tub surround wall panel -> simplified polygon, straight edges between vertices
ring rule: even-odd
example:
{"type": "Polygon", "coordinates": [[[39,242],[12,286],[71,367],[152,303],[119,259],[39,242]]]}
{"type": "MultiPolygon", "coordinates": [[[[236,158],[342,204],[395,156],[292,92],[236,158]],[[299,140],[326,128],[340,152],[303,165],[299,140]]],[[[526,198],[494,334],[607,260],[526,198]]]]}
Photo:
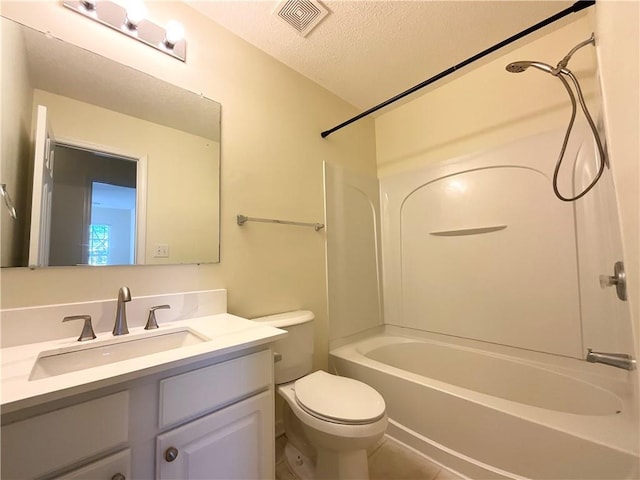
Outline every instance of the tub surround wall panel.
{"type": "MultiPolygon", "coordinates": [[[[575,204],[576,220],[576,232],[580,278],[582,333],[585,350],[591,348],[595,351],[628,353],[633,355],[634,349],[632,321],[629,301],[621,301],[617,296],[615,287],[602,288],[599,283],[599,275],[613,275],[614,263],[627,258],[623,251],[620,224],[612,175],[610,169],[589,194],[575,204]]],[[[626,271],[632,274],[638,269],[625,262],[626,271]]],[[[586,169],[592,174],[594,170],[593,163],[591,167],[586,169]]]]}
{"type": "Polygon", "coordinates": [[[409,327],[578,357],[581,353],[578,288],[572,208],[568,205],[557,203],[542,172],[521,168],[502,167],[474,170],[472,166],[460,166],[460,173],[423,184],[404,199],[400,215],[402,290],[402,325],[409,327]],[[486,233],[441,235],[436,232],[473,228],[500,228],[504,225],[504,229],[486,233]],[[468,189],[459,193],[455,188],[468,189]]]}
{"type": "Polygon", "coordinates": [[[325,168],[327,243],[327,264],[330,331],[330,342],[382,324],[381,259],[380,249],[379,206],[379,190],[377,177],[356,172],[347,168],[327,162],[325,168]]]}
{"type": "MultiPolygon", "coordinates": [[[[622,254],[616,220],[604,196],[611,193],[611,178],[606,175],[587,203],[573,204],[560,201],[553,196],[550,181],[557,146],[564,136],[561,130],[524,139],[480,154],[470,155],[412,172],[382,178],[381,185],[383,215],[385,323],[580,358],[591,348],[625,352],[632,349],[629,315],[625,304],[616,299],[613,289],[601,289],[598,283],[599,271],[608,268],[605,263],[622,254]],[[590,233],[593,238],[581,242],[579,234],[590,233]]],[[[577,159],[578,169],[592,170],[595,160],[594,146],[585,129],[579,126],[567,147],[567,158],[577,159]]],[[[578,189],[587,181],[587,177],[576,179],[578,189]]],[[[569,188],[564,182],[559,188],[569,188]]]]}

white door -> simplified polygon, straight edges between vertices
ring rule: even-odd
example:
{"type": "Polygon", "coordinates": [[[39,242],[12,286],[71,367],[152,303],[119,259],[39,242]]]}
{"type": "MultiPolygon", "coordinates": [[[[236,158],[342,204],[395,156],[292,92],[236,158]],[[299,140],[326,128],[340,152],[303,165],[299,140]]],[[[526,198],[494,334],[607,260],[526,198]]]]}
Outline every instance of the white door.
{"type": "Polygon", "coordinates": [[[158,479],[204,479],[211,480],[218,479],[231,480],[268,479],[274,477],[274,455],[273,451],[274,435],[270,418],[273,414],[270,396],[273,392],[269,391],[252,397],[170,431],[157,437],[156,462],[158,479]]]}
{"type": "Polygon", "coordinates": [[[48,265],[49,259],[51,212],[53,181],[54,154],[53,150],[55,142],[47,117],[47,108],[38,104],[35,140],[34,170],[29,248],[29,268],[48,265]]]}

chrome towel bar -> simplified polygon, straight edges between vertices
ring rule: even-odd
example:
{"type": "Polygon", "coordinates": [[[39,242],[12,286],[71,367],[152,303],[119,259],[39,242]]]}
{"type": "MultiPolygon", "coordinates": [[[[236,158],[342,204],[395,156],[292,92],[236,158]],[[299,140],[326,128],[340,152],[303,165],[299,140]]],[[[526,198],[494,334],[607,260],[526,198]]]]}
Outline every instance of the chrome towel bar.
{"type": "Polygon", "coordinates": [[[248,217],[244,215],[238,214],[237,217],[237,223],[240,227],[249,221],[254,222],[273,223],[291,225],[309,227],[313,227],[316,232],[324,228],[324,224],[320,223],[310,223],[291,221],[272,219],[258,218],[248,217]]]}

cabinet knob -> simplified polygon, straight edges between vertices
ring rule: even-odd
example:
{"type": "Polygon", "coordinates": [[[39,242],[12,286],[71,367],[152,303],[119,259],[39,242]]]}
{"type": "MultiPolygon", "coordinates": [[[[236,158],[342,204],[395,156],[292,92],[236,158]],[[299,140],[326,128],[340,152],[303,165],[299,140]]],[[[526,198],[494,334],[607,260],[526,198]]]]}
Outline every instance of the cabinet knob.
{"type": "Polygon", "coordinates": [[[174,447],[169,447],[165,452],[165,460],[168,462],[173,462],[178,456],[179,450],[174,447]]]}
{"type": "Polygon", "coordinates": [[[111,480],[126,480],[126,476],[121,473],[117,473],[111,477],[111,480]]]}

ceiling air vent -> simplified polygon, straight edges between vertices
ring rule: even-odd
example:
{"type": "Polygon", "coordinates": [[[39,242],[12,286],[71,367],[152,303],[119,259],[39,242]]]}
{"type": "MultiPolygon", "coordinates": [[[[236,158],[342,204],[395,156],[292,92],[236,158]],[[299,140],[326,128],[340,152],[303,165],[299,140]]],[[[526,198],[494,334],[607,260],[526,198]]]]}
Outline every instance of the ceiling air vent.
{"type": "Polygon", "coordinates": [[[329,12],[325,7],[315,0],[282,0],[276,7],[273,13],[279,18],[295,29],[303,37],[307,36],[321,21],[329,12]]]}

